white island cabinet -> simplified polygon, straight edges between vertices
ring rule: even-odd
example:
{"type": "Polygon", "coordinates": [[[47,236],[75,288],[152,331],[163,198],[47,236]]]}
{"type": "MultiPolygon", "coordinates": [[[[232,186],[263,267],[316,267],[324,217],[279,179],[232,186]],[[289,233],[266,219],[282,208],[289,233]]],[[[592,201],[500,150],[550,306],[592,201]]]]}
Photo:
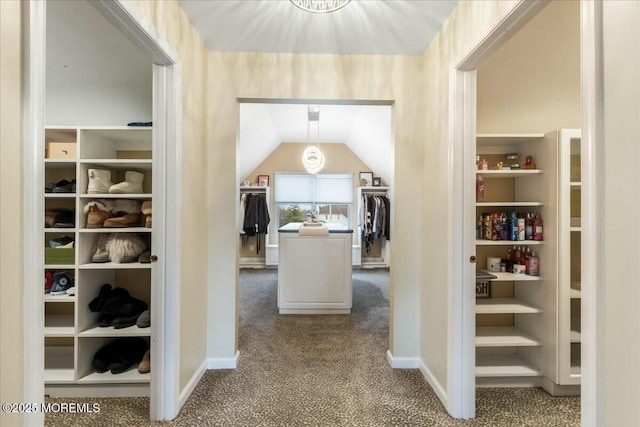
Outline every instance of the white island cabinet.
{"type": "Polygon", "coordinates": [[[350,314],[352,305],[352,230],[339,225],[326,224],[324,231],[313,229],[308,232],[298,231],[303,223],[290,223],[279,229],[278,303],[279,314],[350,314]]]}

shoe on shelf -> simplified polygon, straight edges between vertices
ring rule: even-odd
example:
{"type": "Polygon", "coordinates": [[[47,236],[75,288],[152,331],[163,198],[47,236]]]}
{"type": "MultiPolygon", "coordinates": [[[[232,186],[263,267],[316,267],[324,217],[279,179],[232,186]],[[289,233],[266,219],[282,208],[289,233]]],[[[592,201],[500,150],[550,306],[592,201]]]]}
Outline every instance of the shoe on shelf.
{"type": "Polygon", "coordinates": [[[44,280],[45,294],[50,293],[51,287],[52,289],[54,279],[53,277],[53,273],[50,271],[46,271],[45,274],[44,280]]]}
{"type": "MultiPolygon", "coordinates": [[[[114,314],[116,308],[121,306],[131,297],[128,291],[123,288],[117,287],[110,290],[106,296],[104,302],[98,299],[94,305],[94,308],[100,308],[95,311],[100,313],[98,320],[98,326],[103,327],[111,326],[112,321],[116,317],[114,314]]],[[[89,304],[93,304],[93,300],[92,302],[89,304]]]]}
{"type": "Polygon", "coordinates": [[[111,261],[115,263],[127,263],[136,262],[138,258],[147,248],[147,241],[136,233],[111,233],[107,241],[106,246],[111,261]]]}
{"type": "Polygon", "coordinates": [[[105,220],[103,226],[106,228],[111,228],[134,227],[140,225],[140,202],[135,200],[115,200],[111,213],[111,217],[105,220]]]}
{"type": "Polygon", "coordinates": [[[106,302],[109,298],[111,294],[112,290],[112,285],[107,283],[101,286],[98,296],[93,299],[88,305],[91,312],[98,312],[102,311],[106,302]]]}
{"type": "Polygon", "coordinates": [[[84,206],[83,211],[87,216],[86,227],[89,228],[102,228],[105,220],[111,217],[111,211],[112,211],[114,202],[111,200],[100,199],[102,200],[91,200],[84,206]]]}
{"type": "Polygon", "coordinates": [[[146,328],[150,327],[150,310],[148,309],[141,313],[136,322],[136,325],[140,328],[146,328]]]}
{"type": "Polygon", "coordinates": [[[87,194],[104,194],[109,193],[109,189],[113,184],[111,180],[111,173],[109,170],[93,169],[88,169],[88,176],[89,180],[87,190],[87,194]]]}
{"type": "MultiPolygon", "coordinates": [[[[73,210],[65,209],[60,209],[54,212],[53,219],[53,228],[75,228],[75,213],[73,210]]],[[[45,216],[45,221],[47,220],[45,216]]]]}
{"type": "Polygon", "coordinates": [[[74,239],[66,235],[64,235],[64,236],[56,238],[53,239],[49,241],[49,247],[52,248],[73,248],[74,239]]]}
{"type": "Polygon", "coordinates": [[[99,326],[112,326],[116,329],[120,329],[136,325],[136,322],[141,313],[148,309],[147,303],[129,295],[125,297],[123,292],[122,296],[116,296],[111,298],[106,302],[101,314],[99,321],[99,326]]]}
{"type": "Polygon", "coordinates": [[[54,185],[51,192],[54,193],[75,193],[76,191],[76,181],[77,180],[73,179],[70,181],[66,180],[62,180],[54,184],[54,185]]]}
{"type": "Polygon", "coordinates": [[[72,277],[65,271],[61,272],[57,272],[53,274],[53,283],[50,292],[51,295],[59,295],[66,294],[68,289],[74,286],[74,282],[72,277]]]}
{"type": "Polygon", "coordinates": [[[118,338],[110,342],[102,347],[96,352],[92,361],[92,365],[98,373],[103,373],[109,371],[113,374],[123,373],[142,360],[146,351],[149,349],[149,345],[144,339],[127,337],[128,338],[118,338]]]}
{"type": "Polygon", "coordinates": [[[144,226],[147,228],[152,228],[152,202],[150,201],[144,201],[142,204],[141,210],[143,215],[144,215],[144,226]]]}
{"type": "Polygon", "coordinates": [[[138,372],[142,374],[145,374],[150,372],[150,349],[148,349],[145,353],[143,357],[138,366],[138,372]]]}
{"type": "Polygon", "coordinates": [[[151,255],[149,251],[144,251],[138,258],[138,262],[143,263],[149,263],[151,262],[150,257],[151,255]]]}
{"type": "Polygon", "coordinates": [[[67,289],[66,294],[70,296],[74,296],[75,294],[75,290],[76,290],[75,286],[70,287],[72,288],[67,289]]]}
{"type": "Polygon", "coordinates": [[[125,171],[125,181],[110,186],[109,193],[118,194],[142,194],[143,190],[142,185],[144,177],[142,173],[134,171],[125,171]]]}
{"type": "Polygon", "coordinates": [[[107,243],[109,239],[109,234],[101,234],[97,239],[93,254],[91,260],[92,263],[105,263],[110,261],[109,251],[107,249],[107,243]]]}

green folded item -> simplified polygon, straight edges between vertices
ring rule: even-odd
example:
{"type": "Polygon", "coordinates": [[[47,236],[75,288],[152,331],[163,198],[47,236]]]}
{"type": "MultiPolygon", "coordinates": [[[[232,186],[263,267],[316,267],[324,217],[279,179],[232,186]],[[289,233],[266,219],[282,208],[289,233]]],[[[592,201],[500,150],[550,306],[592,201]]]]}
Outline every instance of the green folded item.
{"type": "Polygon", "coordinates": [[[45,265],[69,265],[75,263],[75,248],[45,248],[45,265]]]}

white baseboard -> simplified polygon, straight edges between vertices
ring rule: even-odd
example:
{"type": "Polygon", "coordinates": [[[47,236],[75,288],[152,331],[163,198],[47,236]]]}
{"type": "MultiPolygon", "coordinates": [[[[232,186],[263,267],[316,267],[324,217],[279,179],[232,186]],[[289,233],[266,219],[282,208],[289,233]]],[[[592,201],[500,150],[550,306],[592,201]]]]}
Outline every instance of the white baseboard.
{"type": "Polygon", "coordinates": [[[209,358],[207,361],[207,369],[235,369],[238,364],[239,355],[239,351],[237,351],[234,357],[224,358],[209,358]]]}
{"type": "Polygon", "coordinates": [[[424,363],[421,359],[419,362],[419,368],[421,372],[442,403],[445,408],[448,408],[447,394],[428,367],[424,363]]]}
{"type": "Polygon", "coordinates": [[[194,374],[180,394],[179,401],[178,412],[180,411],[186,401],[192,393],[197,385],[200,381],[206,371],[207,365],[207,360],[204,360],[198,368],[194,374]]]}
{"type": "Polygon", "coordinates": [[[386,354],[387,356],[387,360],[390,366],[395,369],[419,369],[419,358],[401,357],[394,357],[389,349],[386,354]]]}

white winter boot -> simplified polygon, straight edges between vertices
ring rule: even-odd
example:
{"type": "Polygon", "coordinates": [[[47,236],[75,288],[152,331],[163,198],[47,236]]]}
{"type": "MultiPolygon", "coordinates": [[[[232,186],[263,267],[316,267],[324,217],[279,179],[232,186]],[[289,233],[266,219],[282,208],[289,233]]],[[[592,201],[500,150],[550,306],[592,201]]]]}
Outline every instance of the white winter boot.
{"type": "Polygon", "coordinates": [[[111,186],[109,189],[109,193],[124,194],[142,194],[143,192],[142,183],[145,176],[141,173],[133,171],[126,171],[125,176],[125,181],[119,183],[111,186]]]}
{"type": "Polygon", "coordinates": [[[113,184],[111,181],[111,172],[108,170],[92,169],[88,169],[88,177],[89,179],[87,191],[88,194],[103,194],[108,193],[110,188],[113,184]]]}

